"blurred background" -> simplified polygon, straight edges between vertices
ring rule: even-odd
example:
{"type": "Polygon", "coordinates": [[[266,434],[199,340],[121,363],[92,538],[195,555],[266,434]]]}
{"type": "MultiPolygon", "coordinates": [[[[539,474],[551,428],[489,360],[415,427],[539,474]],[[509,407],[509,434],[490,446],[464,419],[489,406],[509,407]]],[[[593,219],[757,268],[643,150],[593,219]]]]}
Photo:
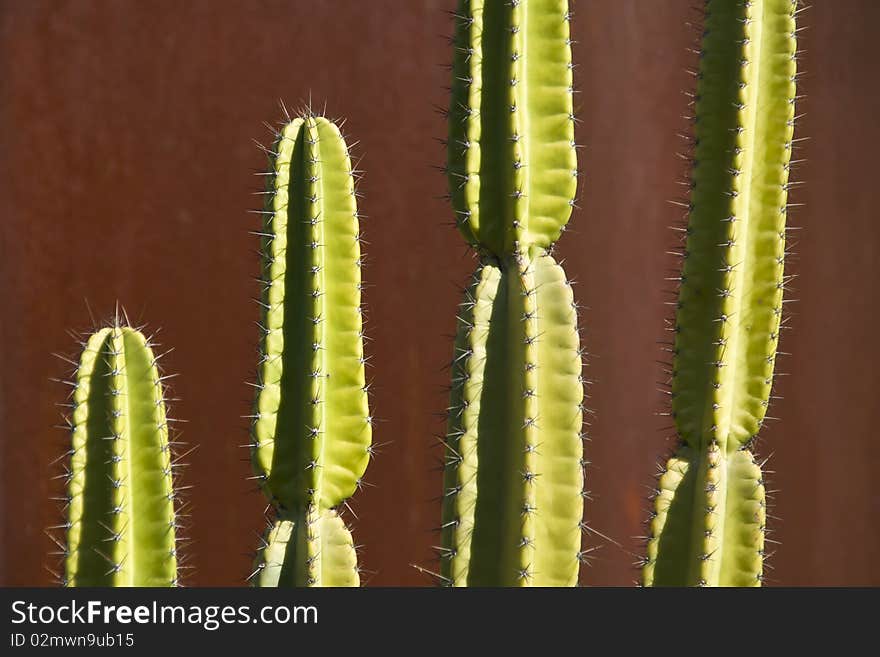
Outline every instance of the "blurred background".
{"type": "MultiPolygon", "coordinates": [[[[445,119],[434,109],[447,103],[452,0],[1,0],[0,19],[0,585],[49,585],[53,547],[43,530],[60,520],[51,498],[59,489],[57,458],[66,450],[67,434],[58,428],[67,365],[52,353],[76,355],[77,345],[69,330],[83,331],[112,316],[117,300],[173,351],[163,363],[173,374],[174,416],[188,420],[181,437],[196,446],[183,482],[191,486],[189,585],[242,585],[262,526],[263,498],[248,482],[247,423],[256,364],[258,271],[254,216],[264,156],[253,143],[271,141],[263,122],[281,119],[280,100],[293,107],[307,100],[342,118],[365,173],[361,187],[368,258],[366,296],[378,443],[386,443],[367,471],[368,488],[354,496],[352,521],[368,585],[431,585],[412,563],[432,570],[441,483],[435,435],[441,431],[458,289],[476,265],[451,223],[443,176],[430,167],[444,161],[445,119]]],[[[801,17],[802,70],[797,137],[803,137],[794,224],[802,227],[786,272],[798,274],[780,368],[775,401],[758,446],[774,495],[770,585],[880,585],[880,522],[877,304],[878,222],[875,156],[880,145],[880,87],[877,83],[876,25],[880,24],[880,1],[818,0],[801,17]]],[[[587,517],[599,549],[581,577],[587,585],[632,585],[656,462],[674,445],[659,391],[668,283],[677,262],[668,254],[682,210],[667,201],[682,197],[682,149],[694,57],[696,0],[576,0],[573,28],[582,184],[579,206],[558,248],[583,306],[592,416],[587,517]]]]}

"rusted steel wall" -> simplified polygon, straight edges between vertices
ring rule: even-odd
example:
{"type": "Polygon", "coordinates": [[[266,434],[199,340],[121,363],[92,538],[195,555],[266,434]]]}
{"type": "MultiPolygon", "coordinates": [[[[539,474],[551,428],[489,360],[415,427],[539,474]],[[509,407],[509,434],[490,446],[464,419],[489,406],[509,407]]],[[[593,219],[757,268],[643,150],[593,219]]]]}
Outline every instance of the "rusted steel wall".
{"type": "MultiPolygon", "coordinates": [[[[49,584],[46,527],[55,523],[50,462],[63,452],[66,436],[55,425],[66,389],[49,379],[63,376],[66,366],[50,354],[76,351],[67,329],[89,329],[92,319],[111,316],[117,300],[175,348],[165,367],[182,375],[174,383],[176,416],[187,419],[182,438],[200,446],[190,455],[192,585],[240,584],[247,573],[264,502],[245,480],[247,427],[257,334],[255,238],[248,236],[263,157],[251,140],[269,140],[261,122],[280,118],[279,98],[291,105],[307,100],[347,119],[346,131],[360,141],[369,261],[367,298],[379,442],[388,442],[367,472],[371,486],[354,497],[355,530],[371,585],[430,583],[409,564],[430,567],[439,510],[438,434],[459,286],[474,267],[443,200],[445,181],[429,167],[443,161],[444,120],[431,106],[446,104],[449,19],[455,0],[217,1],[4,0],[0,10],[0,584],[49,584]]],[[[806,181],[793,200],[806,205],[792,216],[802,230],[788,271],[798,273],[782,368],[777,401],[757,451],[769,459],[776,547],[768,580],[782,584],[880,584],[878,392],[876,155],[880,138],[880,88],[876,83],[876,35],[880,6],[875,0],[818,1],[803,17],[804,70],[799,136],[808,136],[797,178],[806,181]]],[[[667,202],[682,195],[678,132],[685,131],[692,42],[693,0],[582,0],[574,4],[583,196],[560,248],[583,305],[593,411],[588,518],[602,547],[582,579],[591,584],[631,585],[654,465],[672,444],[658,387],[671,257],[666,254],[681,209],[667,202]]]]}

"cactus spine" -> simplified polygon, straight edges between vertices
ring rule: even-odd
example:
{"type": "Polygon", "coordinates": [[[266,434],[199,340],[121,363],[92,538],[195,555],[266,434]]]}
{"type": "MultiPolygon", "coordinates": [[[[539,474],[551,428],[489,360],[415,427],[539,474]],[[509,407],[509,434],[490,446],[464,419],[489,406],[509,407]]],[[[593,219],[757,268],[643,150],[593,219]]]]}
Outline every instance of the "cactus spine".
{"type": "Polygon", "coordinates": [[[447,165],[450,193],[459,229],[480,256],[480,266],[466,292],[459,317],[452,369],[453,380],[446,443],[440,579],[449,586],[568,586],[576,584],[581,556],[583,493],[581,356],[572,291],[563,270],[548,252],[569,219],[577,184],[568,0],[461,0],[457,11],[447,165]]]}
{"type": "Polygon", "coordinates": [[[793,143],[796,67],[795,0],[708,0],[696,99],[696,133],[691,198],[674,332],[671,398],[672,412],[681,445],[660,476],[643,571],[645,585],[759,586],[762,582],[766,514],[765,491],[760,467],[749,450],[763,422],[770,397],[786,281],[783,271],[790,159],[793,143]]]}
{"type": "Polygon", "coordinates": [[[64,553],[64,583],[68,586],[173,586],[178,584],[176,538],[175,492],[172,475],[176,464],[171,455],[162,381],[150,344],[138,330],[117,323],[113,326],[99,330],[86,341],[75,375],[71,417],[72,439],[67,497],[67,543],[64,553]]]}
{"type": "Polygon", "coordinates": [[[372,419],[368,407],[361,309],[361,254],[353,169],[346,144],[335,124],[310,112],[285,124],[270,152],[270,164],[261,238],[263,254],[261,348],[251,446],[255,474],[277,513],[258,552],[252,580],[257,586],[358,586],[359,578],[352,536],[335,509],[354,493],[367,466],[371,450],[372,419]]]}

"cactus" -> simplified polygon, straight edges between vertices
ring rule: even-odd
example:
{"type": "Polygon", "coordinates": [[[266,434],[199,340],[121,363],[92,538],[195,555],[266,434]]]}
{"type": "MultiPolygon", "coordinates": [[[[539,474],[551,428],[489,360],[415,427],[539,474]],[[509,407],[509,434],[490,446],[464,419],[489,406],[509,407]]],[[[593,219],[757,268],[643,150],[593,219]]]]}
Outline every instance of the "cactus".
{"type": "Polygon", "coordinates": [[[569,586],[577,584],[583,528],[582,366],[573,295],[565,273],[548,252],[569,220],[577,185],[568,4],[566,0],[461,0],[457,11],[447,164],[450,194],[459,229],[480,257],[480,266],[466,292],[457,325],[445,459],[440,582],[450,586],[569,586]]]}
{"type": "Polygon", "coordinates": [[[178,463],[172,458],[162,381],[149,341],[137,329],[117,323],[97,331],[85,343],[75,375],[71,414],[72,442],[65,500],[67,512],[63,583],[68,586],[174,586],[178,584],[177,521],[173,473],[178,463]]]}
{"type": "Polygon", "coordinates": [[[671,411],[681,444],[660,475],[643,569],[644,585],[758,586],[762,583],[766,512],[766,495],[760,467],[749,449],[763,423],[770,396],[787,278],[783,273],[790,160],[793,143],[796,68],[795,17],[797,10],[795,0],[708,0],[696,99],[695,142],[688,221],[672,346],[671,411]]]}
{"type": "Polygon", "coordinates": [[[354,177],[347,146],[336,125],[308,112],[284,125],[269,153],[270,167],[260,236],[263,256],[261,343],[251,449],[255,475],[276,513],[258,552],[251,580],[257,586],[357,586],[359,577],[351,534],[335,511],[359,486],[371,453],[372,418],[368,406],[361,308],[361,254],[354,177]]]}

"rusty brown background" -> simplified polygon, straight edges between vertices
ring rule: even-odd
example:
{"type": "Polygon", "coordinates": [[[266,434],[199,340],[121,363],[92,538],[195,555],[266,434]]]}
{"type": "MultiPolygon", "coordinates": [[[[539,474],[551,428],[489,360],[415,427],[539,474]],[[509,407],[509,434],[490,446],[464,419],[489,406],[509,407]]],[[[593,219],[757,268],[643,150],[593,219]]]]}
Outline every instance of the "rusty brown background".
{"type": "MultiPolygon", "coordinates": [[[[49,380],[66,372],[52,352],[75,353],[68,329],[89,329],[91,318],[109,318],[118,299],[134,319],[161,329],[161,341],[176,348],[164,364],[177,378],[175,416],[187,419],[182,438],[198,445],[185,481],[192,486],[190,585],[241,585],[261,523],[262,497],[250,489],[244,444],[257,331],[255,238],[248,235],[263,156],[252,141],[269,139],[261,122],[280,118],[279,98],[294,106],[307,98],[342,117],[362,159],[369,308],[378,442],[390,442],[367,470],[371,487],[354,497],[355,532],[370,585],[429,585],[411,563],[430,568],[439,508],[440,477],[431,435],[439,430],[457,300],[456,287],[475,266],[449,222],[444,179],[429,167],[443,160],[444,121],[431,105],[445,105],[451,0],[150,0],[7,0],[0,2],[0,507],[0,584],[48,584],[51,545],[43,529],[55,523],[51,461],[63,453],[66,435],[55,429],[66,388],[49,380]]],[[[803,70],[798,136],[805,136],[795,223],[803,227],[788,271],[798,273],[790,330],[784,337],[780,396],[760,444],[775,494],[771,584],[880,585],[880,437],[878,433],[877,174],[880,104],[876,53],[880,6],[876,0],[816,0],[802,18],[803,70]]],[[[686,114],[695,0],[579,0],[574,6],[583,189],[581,203],[559,247],[582,303],[590,361],[592,423],[589,522],[607,538],[582,576],[585,584],[631,585],[654,464],[671,443],[657,387],[671,257],[666,254],[681,210],[666,201],[681,196],[680,132],[687,130],[686,114]]]]}

